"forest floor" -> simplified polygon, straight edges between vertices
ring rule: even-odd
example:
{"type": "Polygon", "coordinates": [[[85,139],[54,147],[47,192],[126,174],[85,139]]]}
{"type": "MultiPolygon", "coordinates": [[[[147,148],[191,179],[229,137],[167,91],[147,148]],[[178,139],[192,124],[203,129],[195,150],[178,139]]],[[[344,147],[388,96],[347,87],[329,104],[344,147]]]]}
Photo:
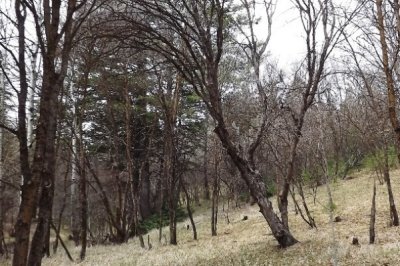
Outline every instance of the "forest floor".
{"type": "MultiPolygon", "coordinates": [[[[301,242],[286,249],[280,249],[270,232],[267,224],[258,210],[257,206],[244,205],[229,212],[230,223],[226,223],[225,214],[221,207],[218,225],[218,236],[211,237],[210,228],[210,210],[197,210],[194,217],[198,231],[199,241],[192,240],[192,231],[186,229],[187,221],[178,224],[178,246],[167,245],[158,242],[158,231],[154,230],[149,233],[152,246],[151,250],[141,249],[137,239],[131,240],[127,243],[122,245],[95,246],[88,248],[86,260],[78,264],[81,265],[237,265],[332,265],[334,257],[340,265],[400,265],[400,227],[390,227],[388,223],[389,217],[389,210],[386,185],[380,185],[377,181],[377,195],[376,244],[369,245],[369,227],[373,180],[373,174],[368,172],[360,172],[353,175],[354,179],[344,181],[332,182],[331,187],[335,207],[333,215],[342,217],[342,222],[330,223],[328,207],[328,197],[326,186],[319,186],[315,205],[310,191],[307,196],[307,200],[319,229],[312,229],[301,219],[300,215],[295,215],[294,209],[290,209],[290,225],[293,235],[301,242]],[[357,236],[360,245],[356,246],[352,245],[352,238],[357,236]],[[248,220],[243,220],[243,216],[248,216],[248,220]]],[[[58,254],[44,260],[43,265],[77,265],[69,261],[60,246],[58,254]]],[[[393,189],[398,209],[400,208],[400,170],[391,172],[393,189]]],[[[71,246],[70,251],[78,262],[79,249],[71,246]]],[[[166,227],[163,232],[169,234],[166,227]]],[[[148,235],[145,235],[146,247],[148,235]]]]}

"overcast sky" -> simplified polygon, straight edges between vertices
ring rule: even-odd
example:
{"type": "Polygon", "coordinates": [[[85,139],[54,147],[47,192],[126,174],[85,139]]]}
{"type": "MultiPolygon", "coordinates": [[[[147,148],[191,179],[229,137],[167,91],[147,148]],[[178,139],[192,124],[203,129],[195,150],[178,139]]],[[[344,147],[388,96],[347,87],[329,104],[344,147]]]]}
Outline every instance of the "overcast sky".
{"type": "Polygon", "coordinates": [[[302,38],[303,29],[302,28],[301,23],[298,17],[299,15],[293,4],[290,0],[278,0],[276,10],[273,19],[271,40],[269,44],[269,49],[274,57],[278,60],[278,63],[281,68],[290,68],[290,65],[294,62],[300,60],[304,57],[305,47],[304,38],[302,38]]]}

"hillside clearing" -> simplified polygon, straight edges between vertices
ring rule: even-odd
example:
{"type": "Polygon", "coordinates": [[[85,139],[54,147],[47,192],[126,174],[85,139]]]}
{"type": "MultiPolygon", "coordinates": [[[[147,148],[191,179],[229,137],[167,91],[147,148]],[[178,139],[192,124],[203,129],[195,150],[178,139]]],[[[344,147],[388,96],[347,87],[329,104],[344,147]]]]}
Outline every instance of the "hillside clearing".
{"type": "MultiPolygon", "coordinates": [[[[400,259],[400,231],[398,227],[389,227],[388,222],[388,203],[385,185],[377,185],[377,205],[376,244],[368,245],[368,229],[373,180],[368,172],[360,172],[353,180],[341,181],[331,184],[335,206],[335,215],[339,215],[344,220],[333,224],[334,230],[335,242],[333,242],[333,230],[327,209],[327,195],[325,186],[318,188],[317,202],[313,204],[311,195],[307,198],[316,220],[318,229],[310,229],[292,209],[290,215],[291,229],[300,243],[287,249],[279,249],[257,207],[245,205],[228,213],[231,223],[227,225],[224,213],[221,208],[218,226],[218,237],[211,237],[210,230],[210,220],[208,212],[196,212],[195,219],[198,228],[199,240],[193,242],[191,230],[186,230],[187,221],[179,224],[178,241],[178,246],[163,245],[158,242],[158,231],[154,230],[149,233],[153,248],[149,250],[141,249],[136,239],[122,245],[96,246],[89,248],[86,260],[78,265],[326,265],[331,264],[334,250],[340,265],[387,265],[396,264],[400,259]],[[359,238],[360,246],[351,245],[353,235],[359,238]],[[248,216],[248,220],[242,221],[244,215],[248,216]]],[[[43,265],[76,265],[68,261],[62,249],[59,249],[58,254],[43,261],[43,265]]],[[[392,171],[393,185],[396,197],[400,188],[400,170],[392,171]]],[[[79,258],[79,249],[71,246],[70,250],[74,258],[79,258]]],[[[168,229],[164,227],[164,232],[168,234],[168,229]]],[[[147,243],[147,234],[145,238],[147,243]]]]}

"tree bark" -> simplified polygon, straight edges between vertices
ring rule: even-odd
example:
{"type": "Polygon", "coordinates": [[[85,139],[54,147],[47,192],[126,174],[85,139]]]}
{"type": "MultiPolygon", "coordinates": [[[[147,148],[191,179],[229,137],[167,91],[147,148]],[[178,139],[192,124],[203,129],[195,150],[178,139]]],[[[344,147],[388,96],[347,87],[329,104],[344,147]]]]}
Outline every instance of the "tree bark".
{"type": "MultiPolygon", "coordinates": [[[[77,189],[78,180],[77,176],[78,170],[77,166],[78,160],[78,146],[77,139],[79,130],[77,108],[77,104],[74,95],[74,83],[71,79],[70,84],[70,93],[72,100],[73,104],[72,109],[72,113],[73,117],[71,143],[72,147],[71,158],[71,174],[70,197],[70,201],[71,219],[70,224],[72,239],[75,243],[75,247],[79,245],[79,205],[77,189]]],[[[84,164],[80,166],[84,168],[84,164]]]]}
{"type": "Polygon", "coordinates": [[[18,38],[19,66],[21,90],[18,96],[18,131],[20,150],[21,171],[24,178],[22,189],[21,202],[15,227],[16,236],[14,250],[13,265],[26,266],[29,249],[29,238],[32,219],[36,215],[37,201],[40,191],[39,212],[39,222],[32,241],[29,259],[29,265],[40,265],[43,253],[43,249],[50,223],[54,190],[55,155],[55,142],[57,122],[58,98],[66,75],[73,38],[76,31],[81,24],[74,24],[73,14],[85,5],[86,0],[79,3],[73,0],[69,0],[64,6],[60,0],[48,1],[43,1],[43,17],[39,13],[39,9],[36,2],[16,0],[15,7],[19,37],[18,38]],[[27,85],[24,52],[25,54],[25,20],[28,8],[32,15],[43,61],[43,68],[42,87],[40,97],[39,114],[36,131],[36,144],[31,168],[29,164],[26,127],[26,113],[27,85]],[[63,12],[65,7],[65,19],[62,18],[63,12]]]}
{"type": "MultiPolygon", "coordinates": [[[[58,218],[58,223],[57,228],[55,225],[54,227],[57,235],[60,232],[62,223],[62,219],[66,205],[67,197],[67,188],[69,171],[70,167],[68,165],[64,176],[64,196],[63,198],[61,207],[59,211],[58,218]]],[[[59,238],[57,237],[53,246],[53,251],[54,255],[57,251],[58,247],[59,238]]]]}
{"type": "Polygon", "coordinates": [[[211,232],[212,236],[217,236],[217,224],[218,220],[219,196],[219,190],[220,168],[220,159],[221,161],[219,147],[218,145],[214,145],[214,175],[213,182],[212,193],[211,224],[211,232]]]}
{"type": "Polygon", "coordinates": [[[302,204],[307,216],[310,223],[310,226],[313,228],[317,228],[315,221],[310,212],[307,204],[305,198],[302,184],[300,183],[302,182],[298,182],[299,193],[302,200],[302,204]]]}
{"type": "Polygon", "coordinates": [[[219,200],[218,201],[219,196],[218,185],[218,178],[216,175],[214,178],[212,195],[211,222],[211,235],[213,236],[217,236],[217,232],[218,214],[218,208],[219,208],[218,204],[219,200]]]}
{"type": "Polygon", "coordinates": [[[191,224],[193,233],[193,236],[194,240],[197,240],[197,231],[196,226],[194,221],[192,212],[190,204],[190,199],[189,194],[187,190],[185,183],[184,185],[184,180],[182,180],[182,176],[180,181],[181,183],[182,189],[186,197],[186,207],[191,224]]]}
{"type": "MultiPolygon", "coordinates": [[[[139,221],[140,203],[139,197],[142,172],[142,168],[143,158],[140,157],[144,155],[144,149],[145,147],[143,142],[144,140],[143,132],[139,132],[144,129],[144,127],[139,120],[134,128],[133,137],[134,142],[132,148],[132,130],[131,126],[132,114],[132,106],[128,88],[126,83],[125,92],[125,117],[126,139],[126,145],[127,167],[129,175],[131,179],[132,192],[133,204],[133,226],[135,231],[135,235],[139,237],[140,244],[143,249],[145,246],[143,237],[139,227],[140,227],[139,221]]],[[[138,108],[145,108],[145,104],[142,103],[138,108]]],[[[139,118],[135,118],[136,121],[139,118]]]]}
{"type": "MultiPolygon", "coordinates": [[[[398,119],[397,108],[397,101],[395,81],[393,75],[393,68],[390,64],[389,59],[389,50],[386,38],[384,18],[383,10],[383,0],[376,0],[377,16],[377,25],[379,33],[382,55],[382,59],[383,69],[385,76],[386,80],[386,84],[388,95],[388,106],[389,118],[396,137],[397,151],[398,151],[397,155],[399,163],[400,161],[400,124],[398,119]]],[[[393,5],[394,9],[394,13],[396,18],[396,29],[398,34],[400,33],[400,29],[399,6],[398,0],[395,0],[393,5]]]]}
{"type": "Polygon", "coordinates": [[[266,186],[259,171],[251,166],[248,160],[241,157],[240,152],[233,143],[224,121],[218,79],[218,67],[213,62],[209,62],[209,68],[207,72],[208,78],[208,84],[207,89],[210,95],[210,103],[207,107],[215,121],[217,125],[214,131],[216,133],[224,147],[239,171],[242,179],[244,180],[248,187],[251,195],[256,201],[260,209],[260,210],[270,227],[273,235],[281,247],[285,248],[295,244],[298,242],[292,235],[289,230],[279,218],[274,211],[271,203],[267,196],[266,186]]]}
{"type": "Polygon", "coordinates": [[[291,195],[296,209],[296,214],[298,214],[299,213],[301,217],[310,227],[311,228],[316,228],[314,220],[310,214],[308,210],[308,208],[303,197],[302,198],[303,207],[304,207],[306,212],[307,218],[304,215],[302,210],[297,201],[295,197],[294,188],[290,192],[291,195]]]}
{"type": "Polygon", "coordinates": [[[256,200],[262,214],[266,220],[270,227],[273,235],[279,243],[281,247],[285,248],[295,244],[298,242],[292,235],[273,210],[272,204],[267,197],[266,187],[261,175],[257,170],[252,169],[244,159],[239,156],[239,153],[236,148],[229,139],[229,134],[224,126],[221,122],[215,129],[216,132],[225,148],[238,169],[240,173],[250,190],[252,196],[256,200]]]}
{"type": "MultiPolygon", "coordinates": [[[[41,191],[39,205],[39,215],[38,224],[32,240],[31,250],[29,256],[29,265],[40,265],[42,259],[44,246],[46,239],[46,234],[49,230],[52,217],[52,209],[54,193],[55,169],[56,158],[55,149],[55,143],[57,124],[58,97],[61,85],[55,73],[52,74],[44,72],[41,102],[40,105],[40,113],[37,130],[36,148],[34,158],[32,171],[33,179],[42,180],[40,185],[41,191]]],[[[21,208],[24,206],[24,198],[22,198],[21,208]]],[[[44,64],[44,68],[49,67],[44,64]]],[[[36,191],[32,191],[34,194],[36,191]]]]}
{"type": "Polygon", "coordinates": [[[301,112],[300,119],[296,127],[296,131],[294,135],[294,138],[292,142],[290,153],[290,157],[287,169],[287,173],[282,182],[281,188],[278,195],[278,207],[280,211],[282,221],[286,228],[289,229],[288,208],[288,197],[290,189],[290,184],[292,183],[295,172],[295,161],[297,158],[297,148],[300,140],[303,123],[305,114],[308,107],[303,107],[303,111],[301,112]]]}
{"type": "MultiPolygon", "coordinates": [[[[136,113],[133,117],[133,129],[128,118],[126,122],[129,127],[127,130],[130,140],[127,139],[127,143],[131,143],[128,148],[129,150],[129,157],[132,161],[131,179],[132,185],[132,190],[134,202],[134,216],[135,232],[139,239],[141,247],[145,247],[143,236],[140,228],[139,217],[141,215],[142,198],[140,197],[142,189],[142,184],[149,185],[147,182],[149,177],[143,175],[147,175],[148,160],[149,132],[147,125],[146,116],[147,112],[146,89],[143,87],[139,87],[135,96],[137,99],[135,106],[136,113]],[[132,143],[131,139],[133,139],[133,143],[132,143]]],[[[127,113],[129,117],[133,116],[131,111],[132,107],[130,102],[128,91],[126,91],[126,97],[129,102],[126,103],[127,113]]],[[[144,192],[148,193],[144,199],[144,204],[149,204],[149,197],[150,187],[146,187],[144,192]]],[[[143,211],[149,216],[150,211],[150,206],[146,206],[143,211]]],[[[143,69],[143,65],[139,65],[139,69],[143,69]]]]}
{"type": "Polygon", "coordinates": [[[177,235],[176,216],[176,201],[173,199],[176,198],[172,195],[168,200],[169,226],[170,239],[169,241],[171,245],[177,245],[177,235]]]}
{"type": "Polygon", "coordinates": [[[35,49],[32,53],[31,72],[31,88],[29,88],[28,95],[28,103],[27,122],[27,138],[28,144],[30,147],[33,143],[32,144],[33,138],[33,130],[34,108],[34,97],[37,84],[38,75],[37,62],[39,51],[39,45],[35,44],[35,49]]]}
{"type": "Polygon", "coordinates": [[[150,164],[148,160],[145,161],[147,162],[144,162],[141,181],[140,200],[140,212],[143,219],[147,218],[148,217],[152,214],[153,208],[151,201],[151,186],[149,168],[150,168],[150,164]]]}
{"type": "Polygon", "coordinates": [[[172,136],[170,130],[168,134],[167,132],[165,137],[164,156],[164,172],[167,179],[168,191],[167,198],[168,196],[168,206],[169,222],[170,244],[177,245],[176,216],[177,201],[176,197],[177,191],[176,176],[174,168],[175,163],[174,162],[174,148],[172,136]]]}
{"type": "Polygon", "coordinates": [[[85,258],[86,254],[87,243],[88,219],[88,210],[87,187],[86,173],[85,160],[85,150],[83,142],[82,129],[82,125],[81,123],[80,133],[81,131],[80,138],[80,180],[79,184],[80,196],[80,237],[81,247],[80,258],[82,262],[85,258]]]}
{"type": "MultiPolygon", "coordinates": [[[[164,112],[163,114],[164,122],[164,135],[163,174],[166,181],[167,198],[168,204],[170,240],[168,241],[173,245],[177,245],[177,228],[176,214],[179,192],[179,188],[178,184],[179,180],[179,175],[177,172],[177,163],[176,130],[176,124],[178,112],[181,89],[182,89],[182,79],[180,75],[176,75],[176,81],[174,82],[173,78],[169,79],[167,87],[165,89],[161,84],[159,88],[159,100],[164,112]],[[167,92],[163,91],[166,89],[167,92]]],[[[173,74],[173,72],[168,71],[169,74],[173,74]]]]}
{"type": "MultiPolygon", "coordinates": [[[[120,227],[112,210],[112,206],[103,186],[98,176],[91,165],[91,164],[87,157],[85,159],[87,169],[91,174],[91,175],[94,179],[98,187],[99,191],[99,196],[101,200],[106,211],[108,220],[110,227],[115,229],[117,236],[123,236],[125,240],[125,235],[126,233],[123,228],[120,227]]],[[[110,229],[110,233],[112,233],[113,229],[110,229]]]]}
{"type": "Polygon", "coordinates": [[[204,155],[203,161],[204,181],[204,197],[206,200],[210,200],[209,178],[208,175],[208,119],[208,114],[206,114],[206,118],[205,122],[206,126],[205,133],[204,155]]]}
{"type": "MultiPolygon", "coordinates": [[[[1,181],[0,188],[0,255],[4,255],[5,253],[5,246],[3,246],[4,240],[4,218],[3,220],[4,214],[3,209],[3,205],[4,199],[3,201],[4,190],[4,186],[1,181]]],[[[2,178],[2,163],[0,163],[0,178],[2,178]]],[[[1,143],[0,146],[0,160],[2,160],[1,157],[1,143]]],[[[0,142],[1,140],[3,138],[0,138],[0,142]]],[[[1,132],[0,134],[1,137],[1,132]]],[[[0,130],[1,131],[1,128],[0,130]]]]}
{"type": "MultiPolygon", "coordinates": [[[[4,196],[5,187],[3,183],[4,182],[0,182],[0,255],[3,255],[5,252],[5,248],[7,247],[3,247],[4,239],[4,224],[3,226],[4,220],[4,208],[3,210],[4,196]]],[[[4,77],[2,71],[0,71],[0,123],[4,125],[5,111],[5,86],[4,77]]],[[[3,180],[4,176],[3,175],[3,140],[3,128],[0,127],[0,180],[3,180]]],[[[3,63],[1,62],[0,62],[1,65],[3,63]]],[[[1,53],[0,56],[2,56],[1,53]]],[[[3,65],[0,66],[3,67],[3,65]]]]}
{"type": "Polygon", "coordinates": [[[41,181],[38,176],[32,177],[29,162],[29,152],[27,143],[26,120],[26,104],[28,88],[25,60],[25,30],[26,6],[19,0],[15,0],[15,10],[17,19],[18,41],[18,64],[20,79],[20,92],[18,96],[18,133],[20,160],[20,167],[24,182],[21,189],[21,203],[15,226],[15,241],[13,261],[13,266],[25,266],[27,263],[27,257],[29,249],[30,228],[33,216],[35,215],[36,205],[37,190],[41,181]]]}
{"type": "Polygon", "coordinates": [[[385,147],[384,152],[384,170],[383,175],[387,186],[389,203],[390,209],[391,225],[395,226],[399,226],[399,219],[396,207],[392,190],[390,175],[389,171],[390,171],[389,167],[388,156],[388,152],[387,147],[385,147]]]}
{"type": "Polygon", "coordinates": [[[159,241],[161,244],[162,238],[163,218],[162,215],[163,215],[164,195],[164,180],[163,176],[164,172],[163,170],[164,166],[163,167],[164,163],[162,159],[160,165],[160,175],[159,177],[157,189],[159,193],[157,194],[159,195],[158,198],[159,202],[158,204],[159,210],[158,208],[159,220],[159,241]]]}
{"type": "Polygon", "coordinates": [[[67,255],[71,262],[75,262],[74,261],[69,251],[61,237],[59,233],[60,231],[55,227],[54,223],[51,222],[51,226],[53,229],[56,235],[57,240],[59,240],[67,255]]]}
{"type": "Polygon", "coordinates": [[[369,231],[369,243],[372,244],[375,242],[375,227],[376,209],[376,181],[374,180],[373,192],[371,210],[370,224],[369,231]]]}

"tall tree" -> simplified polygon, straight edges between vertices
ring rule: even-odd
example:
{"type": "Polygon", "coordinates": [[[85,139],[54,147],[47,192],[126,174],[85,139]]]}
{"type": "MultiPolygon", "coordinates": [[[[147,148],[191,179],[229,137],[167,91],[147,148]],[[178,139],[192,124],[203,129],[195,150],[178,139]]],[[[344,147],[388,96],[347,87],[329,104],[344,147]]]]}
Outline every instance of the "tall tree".
{"type": "Polygon", "coordinates": [[[123,1],[134,13],[136,17],[127,17],[115,14],[128,23],[119,29],[118,36],[123,38],[124,42],[131,40],[132,45],[155,51],[165,57],[169,62],[173,64],[180,73],[191,85],[196,92],[203,100],[216,125],[214,130],[250,189],[252,195],[257,202],[263,215],[270,226],[274,236],[282,247],[287,247],[296,243],[297,241],[274,212],[272,205],[266,194],[266,186],[260,173],[238,149],[232,139],[226,124],[223,111],[222,93],[219,81],[219,66],[223,53],[225,38],[229,30],[228,24],[229,10],[232,1],[192,1],[188,0],[170,1],[145,1],[137,0],[128,3],[123,1]],[[159,28],[155,25],[164,25],[159,28]],[[178,47],[177,42],[183,45],[178,47]],[[173,36],[170,32],[174,32],[173,36]]]}
{"type": "MultiPolygon", "coordinates": [[[[375,151],[372,152],[377,160],[379,165],[382,170],[384,179],[387,185],[390,213],[390,225],[399,226],[399,219],[397,209],[395,203],[391,182],[388,158],[390,138],[386,134],[389,120],[390,122],[393,115],[385,102],[383,93],[374,87],[379,87],[381,79],[375,78],[376,74],[369,74],[363,69],[362,62],[349,40],[347,38],[348,49],[353,60],[354,61],[355,69],[354,79],[360,78],[359,84],[364,87],[365,100],[368,104],[369,109],[371,109],[370,113],[374,114],[374,117],[371,116],[370,120],[378,120],[373,125],[378,128],[376,130],[371,127],[367,130],[369,132],[362,132],[365,136],[372,135],[368,138],[364,139],[369,140],[370,145],[375,147],[375,151]],[[383,153],[383,159],[379,158],[382,151],[383,153]]],[[[387,83],[387,75],[385,75],[386,79],[386,85],[387,83]]],[[[397,113],[396,109],[393,113],[397,113]]]]}
{"type": "Polygon", "coordinates": [[[164,126],[164,136],[163,159],[163,172],[167,187],[168,210],[169,218],[170,244],[177,245],[177,221],[176,214],[179,192],[179,176],[177,172],[177,138],[176,134],[177,130],[176,127],[180,102],[180,98],[183,82],[181,75],[174,73],[170,67],[169,69],[158,75],[158,88],[159,101],[162,108],[162,115],[164,126]]]}
{"type": "Polygon", "coordinates": [[[376,25],[379,32],[379,40],[381,47],[381,63],[386,80],[388,109],[389,118],[397,140],[397,156],[400,163],[400,122],[399,122],[397,106],[398,102],[398,97],[396,91],[396,81],[398,77],[398,63],[399,55],[397,51],[400,47],[400,6],[398,0],[394,0],[393,2],[381,0],[375,0],[376,8],[376,25]]]}
{"type": "MultiPolygon", "coordinates": [[[[3,128],[0,127],[0,255],[3,255],[6,247],[3,246],[4,240],[4,226],[3,228],[4,221],[3,216],[4,218],[4,207],[3,209],[4,198],[5,186],[2,181],[4,177],[3,176],[4,171],[3,158],[3,128]]],[[[6,111],[5,106],[5,80],[4,75],[2,70],[3,68],[3,53],[0,52],[0,63],[1,67],[0,72],[0,124],[4,124],[5,112],[6,111]]]]}
{"type": "Polygon", "coordinates": [[[329,57],[338,42],[342,40],[342,33],[344,29],[359,10],[359,6],[349,12],[345,17],[345,21],[337,21],[338,15],[334,5],[333,1],[329,0],[318,1],[318,3],[310,0],[304,1],[294,0],[305,34],[306,56],[304,62],[295,74],[291,90],[298,94],[301,100],[298,102],[285,103],[285,108],[289,110],[292,120],[292,136],[290,142],[290,154],[287,163],[287,168],[285,176],[279,179],[279,187],[278,204],[282,220],[286,227],[289,228],[288,213],[288,197],[290,190],[290,186],[295,176],[298,148],[301,138],[307,112],[314,103],[319,91],[320,83],[326,76],[326,65],[329,57]],[[318,39],[323,39],[319,42],[318,43],[318,39]]]}
{"type": "Polygon", "coordinates": [[[55,141],[57,126],[58,100],[68,68],[69,58],[75,36],[82,22],[94,9],[97,1],[81,1],[69,0],[65,4],[60,0],[51,2],[47,0],[39,1],[31,1],[15,0],[15,8],[19,38],[18,45],[19,52],[17,65],[19,69],[20,83],[18,122],[18,136],[20,140],[21,169],[24,179],[21,203],[15,227],[16,233],[16,238],[14,250],[13,265],[26,265],[28,261],[29,242],[32,219],[36,212],[37,204],[40,208],[38,224],[33,238],[29,255],[29,265],[40,265],[43,253],[43,249],[50,226],[52,205],[53,201],[55,170],[55,141]],[[41,88],[39,95],[40,100],[33,158],[31,166],[29,162],[26,126],[26,104],[28,89],[26,74],[25,53],[26,44],[25,31],[25,22],[28,16],[32,17],[43,63],[43,72],[41,88]],[[43,14],[40,13],[40,2],[43,8],[43,14]]]}

